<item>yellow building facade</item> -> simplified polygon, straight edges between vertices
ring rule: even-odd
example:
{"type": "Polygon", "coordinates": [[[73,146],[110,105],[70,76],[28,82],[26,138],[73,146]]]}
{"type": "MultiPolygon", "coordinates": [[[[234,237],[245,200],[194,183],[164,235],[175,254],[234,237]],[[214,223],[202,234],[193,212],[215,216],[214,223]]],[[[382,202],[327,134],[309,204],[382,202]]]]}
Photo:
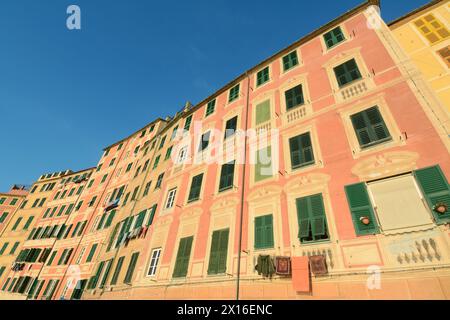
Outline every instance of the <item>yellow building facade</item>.
{"type": "Polygon", "coordinates": [[[450,0],[439,0],[437,1],[432,1],[426,5],[390,23],[389,26],[398,43],[417,68],[422,74],[429,88],[435,95],[441,107],[433,110],[450,137],[450,122],[443,120],[448,118],[443,113],[450,113],[450,0]]]}

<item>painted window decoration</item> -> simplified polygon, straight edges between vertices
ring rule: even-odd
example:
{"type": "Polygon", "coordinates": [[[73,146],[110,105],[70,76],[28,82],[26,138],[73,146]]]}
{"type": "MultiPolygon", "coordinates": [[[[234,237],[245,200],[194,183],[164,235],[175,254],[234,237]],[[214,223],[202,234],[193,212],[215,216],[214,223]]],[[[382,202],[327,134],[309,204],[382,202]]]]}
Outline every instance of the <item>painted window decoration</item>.
{"type": "Polygon", "coordinates": [[[339,87],[343,87],[346,85],[358,80],[362,78],[360,71],[358,67],[355,59],[352,59],[334,68],[334,71],[339,87]]]}
{"type": "Polygon", "coordinates": [[[266,100],[256,105],[255,110],[255,124],[258,125],[262,124],[270,120],[271,116],[270,100],[266,100]]]}
{"type": "Polygon", "coordinates": [[[419,30],[422,34],[431,44],[435,44],[449,38],[450,34],[446,27],[432,14],[429,14],[424,17],[415,21],[414,23],[419,30]]]}
{"type": "Polygon", "coordinates": [[[443,59],[447,66],[448,67],[450,68],[450,46],[446,46],[438,51],[439,56],[443,59]]]}
{"type": "Polygon", "coordinates": [[[392,140],[392,138],[388,129],[379,110],[378,105],[368,109],[357,113],[351,116],[351,121],[361,148],[366,148],[381,143],[392,140]]]}
{"type": "Polygon", "coordinates": [[[168,192],[168,196],[167,197],[165,209],[169,209],[173,207],[177,190],[175,187],[174,189],[172,189],[168,192]]]}
{"type": "Polygon", "coordinates": [[[301,243],[305,243],[328,240],[329,238],[328,225],[326,217],[322,194],[318,194],[300,198],[296,200],[297,212],[299,227],[299,232],[298,237],[301,243]]]}
{"type": "Polygon", "coordinates": [[[293,137],[289,139],[290,154],[292,171],[293,170],[310,165],[314,164],[315,162],[314,154],[311,139],[310,133],[309,132],[293,137]]]}
{"type": "Polygon", "coordinates": [[[173,278],[179,278],[186,277],[188,272],[189,263],[191,252],[192,245],[193,241],[193,236],[189,236],[191,237],[187,237],[180,239],[179,247],[178,250],[174,269],[173,274],[173,278]]]}
{"type": "Polygon", "coordinates": [[[297,56],[297,51],[294,51],[290,53],[283,57],[283,70],[286,71],[287,71],[293,68],[299,64],[298,55],[297,56]]]}
{"type": "Polygon", "coordinates": [[[269,67],[266,67],[257,73],[257,86],[260,86],[264,84],[269,81],[269,67]]]}
{"type": "Polygon", "coordinates": [[[208,274],[224,274],[226,271],[227,257],[228,249],[229,233],[229,229],[214,231],[212,235],[211,247],[209,261],[208,270],[208,274]]]}
{"type": "Polygon", "coordinates": [[[161,254],[161,248],[157,248],[152,251],[150,263],[148,271],[147,276],[155,276],[157,268],[161,254]]]}
{"type": "Polygon", "coordinates": [[[239,98],[240,90],[240,84],[237,84],[237,85],[230,89],[229,96],[229,103],[230,103],[238,99],[239,98]]]}
{"type": "Polygon", "coordinates": [[[255,157],[256,158],[255,169],[255,182],[263,181],[264,180],[272,177],[273,175],[272,159],[271,146],[268,146],[268,147],[258,150],[255,157]]]}
{"type": "Polygon", "coordinates": [[[342,31],[341,27],[338,26],[332,30],[324,34],[324,38],[327,48],[329,49],[344,41],[345,39],[345,37],[342,31]]]}
{"type": "Polygon", "coordinates": [[[301,85],[294,86],[296,87],[290,89],[285,92],[286,110],[289,111],[295,108],[304,104],[303,86],[301,85]]]}
{"type": "Polygon", "coordinates": [[[269,249],[274,247],[273,223],[273,214],[268,214],[270,215],[260,216],[255,218],[254,222],[255,232],[254,241],[254,245],[255,249],[269,249]]]}

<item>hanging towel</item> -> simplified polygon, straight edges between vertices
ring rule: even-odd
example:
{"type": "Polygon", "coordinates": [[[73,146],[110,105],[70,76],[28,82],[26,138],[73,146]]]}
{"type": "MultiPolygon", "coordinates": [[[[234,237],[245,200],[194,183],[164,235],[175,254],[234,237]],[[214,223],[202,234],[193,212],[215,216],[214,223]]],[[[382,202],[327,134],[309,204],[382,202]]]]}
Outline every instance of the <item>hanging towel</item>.
{"type": "Polygon", "coordinates": [[[306,255],[301,257],[292,257],[291,261],[292,269],[292,281],[294,290],[298,292],[311,292],[310,285],[309,263],[309,259],[306,255]]]}
{"type": "Polygon", "coordinates": [[[272,258],[268,255],[259,255],[257,265],[255,266],[255,270],[257,271],[259,275],[263,275],[263,277],[267,277],[271,278],[275,272],[275,266],[272,258]]]}

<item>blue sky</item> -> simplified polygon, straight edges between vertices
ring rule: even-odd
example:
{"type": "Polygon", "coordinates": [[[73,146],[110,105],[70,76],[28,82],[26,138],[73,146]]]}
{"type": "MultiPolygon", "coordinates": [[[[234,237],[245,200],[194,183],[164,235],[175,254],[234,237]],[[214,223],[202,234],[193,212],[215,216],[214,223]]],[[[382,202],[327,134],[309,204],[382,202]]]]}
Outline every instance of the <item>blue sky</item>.
{"type": "MultiPolygon", "coordinates": [[[[150,122],[155,118],[174,114],[188,100],[195,104],[249,68],[308,33],[362,2],[358,0],[337,1],[333,0],[311,1],[287,0],[270,1],[264,0],[218,0],[162,1],[140,0],[2,0],[0,4],[0,106],[1,124],[0,191],[7,191],[12,184],[30,184],[43,173],[68,169],[77,170],[96,165],[104,147],[117,141],[150,122]],[[82,11],[82,31],[69,31],[66,27],[66,9],[71,4],[79,5],[82,11]]],[[[386,21],[390,21],[429,1],[426,0],[383,0],[382,15],[386,21]]]]}

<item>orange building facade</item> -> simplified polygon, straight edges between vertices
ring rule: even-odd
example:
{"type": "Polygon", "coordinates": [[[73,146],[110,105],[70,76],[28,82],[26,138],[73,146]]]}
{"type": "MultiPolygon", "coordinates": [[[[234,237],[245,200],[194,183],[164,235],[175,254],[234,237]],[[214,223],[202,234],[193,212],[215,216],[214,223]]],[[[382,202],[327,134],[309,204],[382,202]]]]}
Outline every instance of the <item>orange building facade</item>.
{"type": "MultiPolygon", "coordinates": [[[[52,249],[42,265],[27,262],[19,274],[10,272],[1,289],[32,299],[411,299],[450,299],[450,185],[450,142],[444,124],[448,122],[448,113],[435,114],[441,106],[421,73],[399,45],[392,31],[378,15],[378,1],[368,1],[315,31],[252,68],[197,105],[188,105],[172,118],[158,119],[121,141],[107,147],[96,169],[84,171],[90,176],[81,184],[85,187],[76,198],[58,202],[55,190],[42,210],[39,221],[30,228],[42,228],[56,205],[75,203],[75,210],[56,224],[71,225],[70,237],[58,238],[51,243],[35,243],[31,233],[20,252],[38,246],[52,249]]],[[[76,175],[68,172],[58,180],[76,175]]]]}

